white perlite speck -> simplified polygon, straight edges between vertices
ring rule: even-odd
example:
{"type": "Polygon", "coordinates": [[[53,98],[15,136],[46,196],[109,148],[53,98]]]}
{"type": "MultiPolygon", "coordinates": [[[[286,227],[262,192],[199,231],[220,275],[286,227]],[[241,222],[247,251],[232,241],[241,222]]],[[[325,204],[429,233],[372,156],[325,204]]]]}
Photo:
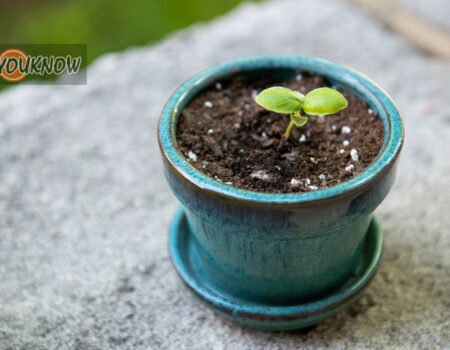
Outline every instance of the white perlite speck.
{"type": "Polygon", "coordinates": [[[193,161],[196,162],[198,159],[197,155],[193,151],[189,150],[188,154],[188,158],[193,161]]]}
{"type": "Polygon", "coordinates": [[[213,133],[215,131],[212,129],[208,129],[207,134],[209,135],[213,133]]]}
{"type": "Polygon", "coordinates": [[[213,108],[214,105],[213,104],[211,101],[205,101],[204,104],[205,107],[208,108],[213,108]]]}
{"type": "Polygon", "coordinates": [[[250,175],[251,178],[254,178],[265,181],[270,180],[271,176],[268,174],[263,170],[254,170],[250,175]]]}
{"type": "Polygon", "coordinates": [[[258,91],[256,90],[252,90],[252,97],[254,100],[257,96],[258,95],[258,91]]]}
{"type": "Polygon", "coordinates": [[[353,148],[352,150],[351,148],[350,154],[353,161],[358,161],[359,159],[359,155],[357,150],[353,148]]]}
{"type": "Polygon", "coordinates": [[[337,127],[334,123],[332,126],[331,124],[331,129],[332,131],[336,131],[337,129],[337,127]]]}
{"type": "Polygon", "coordinates": [[[345,150],[344,149],[340,149],[339,152],[340,154],[344,154],[345,152],[345,150]]]}
{"type": "Polygon", "coordinates": [[[341,129],[341,133],[346,134],[347,134],[351,133],[352,129],[348,126],[343,126],[341,129]]]}
{"type": "Polygon", "coordinates": [[[309,188],[309,189],[314,191],[318,190],[318,186],[314,185],[311,185],[307,187],[309,188]]]}
{"type": "Polygon", "coordinates": [[[343,144],[345,147],[349,145],[350,143],[350,141],[349,140],[345,140],[344,139],[343,144]]]}
{"type": "Polygon", "coordinates": [[[222,88],[222,84],[219,82],[218,81],[215,85],[215,86],[217,90],[221,90],[222,88]]]}
{"type": "Polygon", "coordinates": [[[314,157],[310,157],[310,161],[314,164],[317,164],[318,163],[318,159],[317,161],[314,157]]]}
{"type": "Polygon", "coordinates": [[[308,177],[305,181],[306,185],[310,185],[311,183],[310,179],[308,177]]]}
{"type": "Polygon", "coordinates": [[[374,113],[374,110],[370,108],[369,107],[368,112],[370,115],[374,113]]]}
{"type": "Polygon", "coordinates": [[[231,182],[225,182],[225,185],[233,185],[233,183],[231,182]]]}
{"type": "Polygon", "coordinates": [[[298,179],[292,178],[290,182],[290,185],[293,187],[298,187],[300,185],[300,181],[296,180],[298,179]]]}
{"type": "Polygon", "coordinates": [[[317,177],[322,181],[326,179],[326,175],[322,174],[321,174],[317,177]]]}
{"type": "Polygon", "coordinates": [[[299,142],[303,143],[306,142],[306,138],[305,134],[301,134],[300,139],[299,137],[299,142]]]}
{"type": "Polygon", "coordinates": [[[296,76],[296,80],[299,81],[301,81],[303,78],[302,74],[297,74],[296,76]]]}
{"type": "Polygon", "coordinates": [[[345,166],[345,171],[350,172],[350,173],[353,172],[354,168],[354,166],[355,165],[352,164],[348,165],[346,168],[345,166]]]}

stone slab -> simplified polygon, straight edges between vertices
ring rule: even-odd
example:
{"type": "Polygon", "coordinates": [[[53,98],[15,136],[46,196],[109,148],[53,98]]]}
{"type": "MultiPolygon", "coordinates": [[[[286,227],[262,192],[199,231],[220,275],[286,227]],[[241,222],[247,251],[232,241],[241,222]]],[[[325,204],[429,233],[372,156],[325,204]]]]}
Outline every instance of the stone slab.
{"type": "Polygon", "coordinates": [[[0,349],[277,349],[322,348],[433,349],[449,347],[450,269],[449,161],[450,145],[450,68],[448,64],[423,55],[361,10],[345,2],[318,0],[279,0],[256,5],[245,5],[230,14],[211,23],[177,33],[157,45],[103,56],[89,67],[87,86],[20,86],[0,94],[0,349]],[[381,269],[362,299],[353,307],[308,332],[268,333],[243,329],[217,317],[193,299],[183,287],[170,264],[166,247],[168,225],[177,205],[163,178],[156,137],[158,115],[171,92],[184,80],[207,66],[236,57],[268,53],[319,56],[363,71],[386,89],[397,102],[406,122],[406,139],[395,188],[377,212],[385,234],[385,255],[381,269]]]}

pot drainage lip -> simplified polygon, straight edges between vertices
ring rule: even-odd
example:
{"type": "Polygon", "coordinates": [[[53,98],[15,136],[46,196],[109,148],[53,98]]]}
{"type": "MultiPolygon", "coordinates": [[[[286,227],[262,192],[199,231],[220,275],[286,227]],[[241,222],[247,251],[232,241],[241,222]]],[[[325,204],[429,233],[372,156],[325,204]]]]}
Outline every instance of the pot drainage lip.
{"type": "Polygon", "coordinates": [[[230,320],[245,326],[258,329],[273,330],[293,330],[312,326],[336,314],[356,301],[375,274],[381,261],[383,236],[380,227],[374,217],[371,222],[367,231],[359,267],[354,275],[342,286],[333,292],[319,299],[293,305],[284,306],[250,302],[232,296],[221,291],[204,279],[192,256],[193,248],[191,232],[183,209],[181,207],[174,216],[169,232],[169,253],[176,271],[184,283],[193,294],[210,309],[230,320]]]}

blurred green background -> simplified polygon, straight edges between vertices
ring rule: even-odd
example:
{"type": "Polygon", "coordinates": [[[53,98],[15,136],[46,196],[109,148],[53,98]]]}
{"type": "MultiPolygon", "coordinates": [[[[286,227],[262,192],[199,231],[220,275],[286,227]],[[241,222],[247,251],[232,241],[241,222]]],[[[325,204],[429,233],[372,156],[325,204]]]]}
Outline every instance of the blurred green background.
{"type": "Polygon", "coordinates": [[[88,63],[103,53],[122,50],[130,46],[136,46],[143,45],[157,41],[168,33],[196,22],[209,20],[230,10],[243,1],[239,0],[136,0],[132,1],[114,0],[0,0],[0,37],[2,43],[86,43],[88,47],[88,63]]]}

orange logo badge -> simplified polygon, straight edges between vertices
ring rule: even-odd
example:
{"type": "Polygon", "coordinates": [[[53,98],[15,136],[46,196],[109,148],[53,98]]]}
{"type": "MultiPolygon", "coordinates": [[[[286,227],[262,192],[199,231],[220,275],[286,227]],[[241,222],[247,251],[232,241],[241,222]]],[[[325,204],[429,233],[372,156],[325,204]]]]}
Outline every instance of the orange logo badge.
{"type": "Polygon", "coordinates": [[[27,61],[27,55],[22,51],[18,49],[7,49],[1,53],[0,58],[0,76],[6,81],[13,82],[17,82],[23,80],[26,76],[25,68],[27,61]]]}

